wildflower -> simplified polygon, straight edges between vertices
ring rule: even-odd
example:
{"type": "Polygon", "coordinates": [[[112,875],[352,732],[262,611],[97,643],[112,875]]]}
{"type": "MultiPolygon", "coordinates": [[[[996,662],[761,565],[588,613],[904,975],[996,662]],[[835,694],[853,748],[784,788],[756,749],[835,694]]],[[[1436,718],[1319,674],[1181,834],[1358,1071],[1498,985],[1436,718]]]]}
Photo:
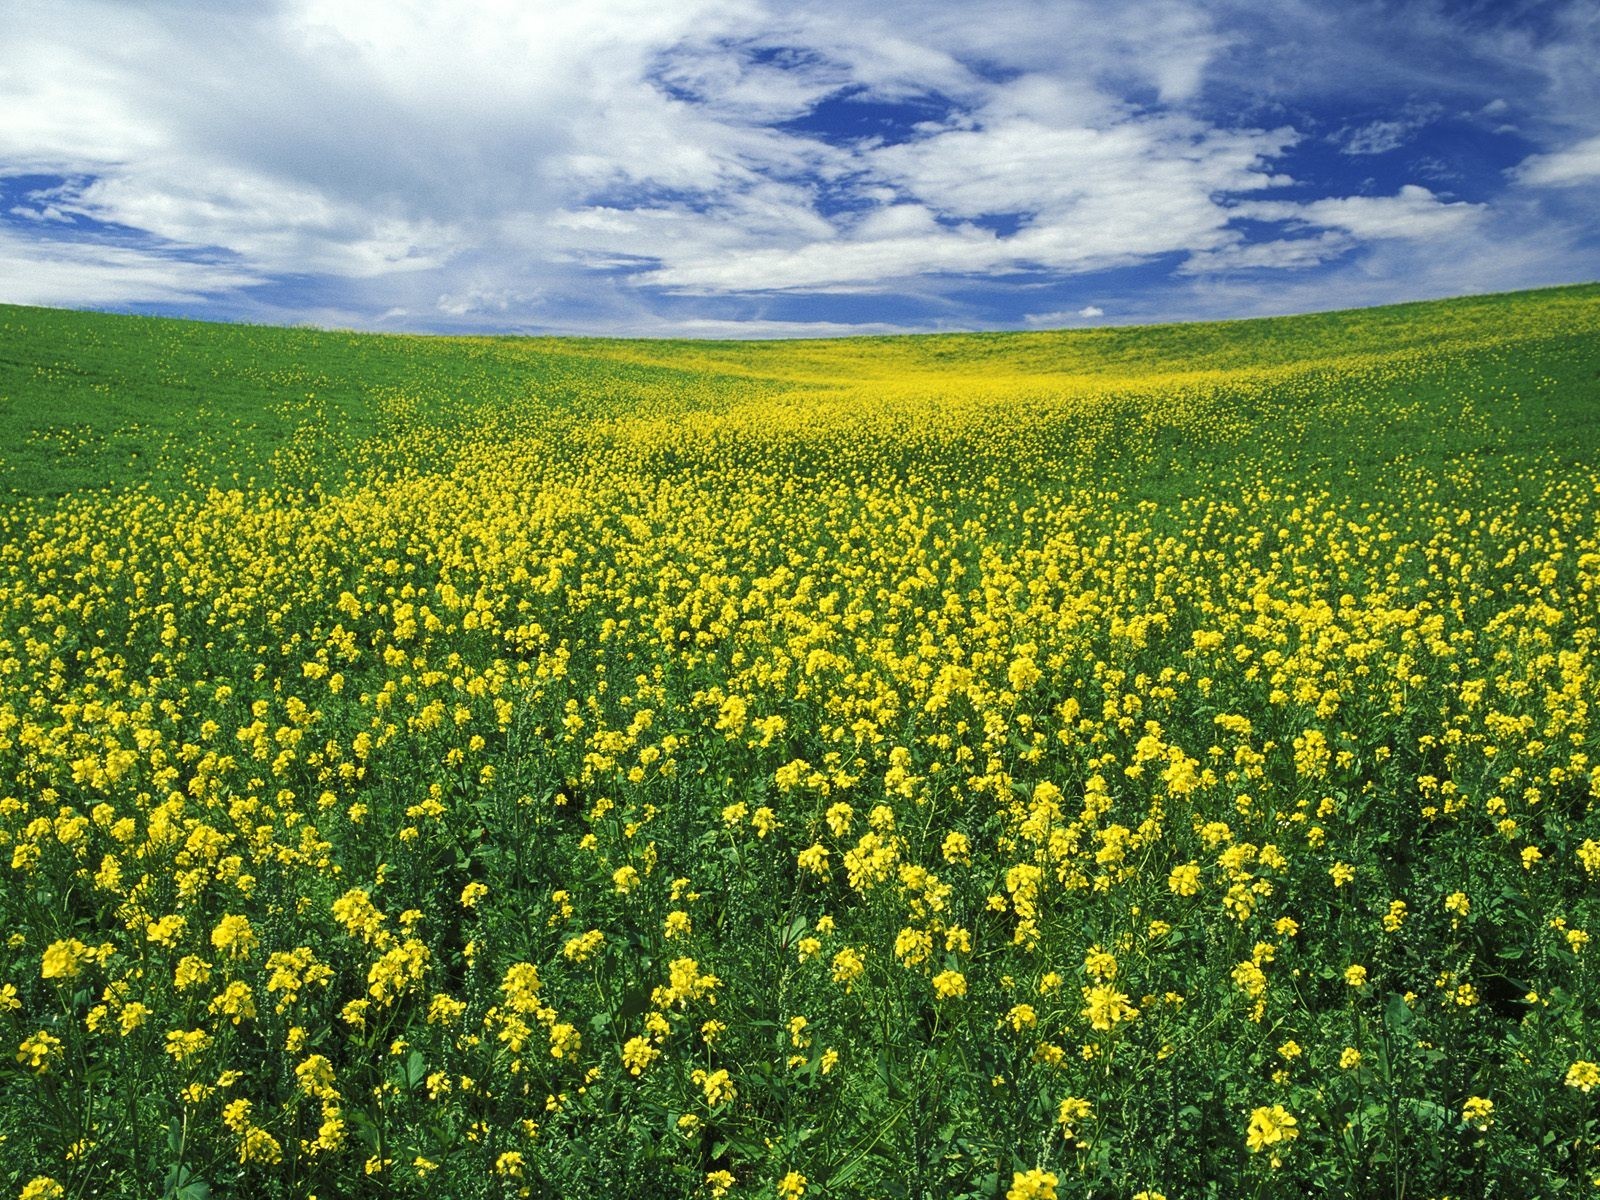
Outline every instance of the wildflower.
{"type": "Polygon", "coordinates": [[[167,1032],[165,1040],[165,1050],[177,1063],[183,1063],[203,1052],[211,1045],[212,1039],[203,1029],[175,1030],[167,1032]]]}
{"type": "Polygon", "coordinates": [[[53,942],[44,952],[41,963],[41,977],[45,979],[71,979],[78,975],[84,963],[93,961],[93,953],[88,946],[75,938],[53,942]]]}
{"type": "Polygon", "coordinates": [[[1328,870],[1336,888],[1345,886],[1355,878],[1356,872],[1349,864],[1342,862],[1337,862],[1328,870]]]}
{"type": "Polygon", "coordinates": [[[1368,973],[1366,967],[1362,965],[1357,964],[1348,966],[1343,975],[1344,980],[1349,987],[1358,988],[1365,986],[1368,981],[1368,973]]]}
{"type": "Polygon", "coordinates": [[[847,993],[852,990],[854,982],[863,973],[865,966],[864,960],[859,952],[849,946],[836,953],[832,961],[832,981],[844,987],[847,993]]]}
{"type": "Polygon", "coordinates": [[[1269,1147],[1298,1138],[1297,1120],[1282,1105],[1274,1105],[1256,1108],[1252,1111],[1247,1128],[1247,1146],[1251,1153],[1257,1153],[1269,1147]]]}
{"type": "Polygon", "coordinates": [[[728,1170],[716,1170],[706,1174],[705,1183],[710,1192],[711,1200],[722,1200],[732,1188],[735,1182],[735,1178],[728,1170]]]}
{"type": "Polygon", "coordinates": [[[604,934],[598,930],[590,930],[582,934],[568,939],[563,946],[563,956],[569,960],[580,963],[589,960],[604,942],[604,934]]]}
{"type": "Polygon", "coordinates": [[[963,974],[953,970],[946,970],[934,976],[932,983],[936,998],[943,1000],[961,998],[967,994],[967,983],[963,974]]]}
{"type": "Polygon", "coordinates": [[[179,961],[174,970],[174,988],[180,992],[185,991],[192,987],[204,985],[209,982],[211,975],[211,965],[193,955],[186,955],[179,961]]]}
{"type": "Polygon", "coordinates": [[[1116,958],[1097,944],[1086,953],[1084,964],[1085,971],[1091,979],[1098,983],[1110,982],[1116,978],[1118,967],[1116,958]]]}
{"type": "Polygon", "coordinates": [[[1457,891],[1449,895],[1444,902],[1445,910],[1460,917],[1466,917],[1470,911],[1470,900],[1464,892],[1457,891]]]}
{"type": "Polygon", "coordinates": [[[1395,900],[1390,903],[1388,911],[1382,919],[1382,924],[1385,931],[1391,933],[1399,932],[1407,915],[1407,906],[1405,902],[1400,900],[1395,900]]]}
{"type": "Polygon", "coordinates": [[[668,913],[663,923],[663,935],[666,940],[673,940],[677,938],[689,936],[693,928],[691,919],[688,913],[680,910],[676,910],[668,913]]]}
{"type": "Polygon", "coordinates": [[[691,1075],[691,1080],[702,1088],[708,1106],[714,1108],[736,1098],[738,1093],[729,1073],[725,1068],[710,1072],[703,1069],[696,1069],[691,1075]]]}
{"type": "Polygon", "coordinates": [[[1088,1100],[1076,1097],[1067,1097],[1061,1101],[1058,1110],[1057,1122],[1062,1129],[1063,1137],[1070,1140],[1076,1140],[1075,1125],[1087,1120],[1092,1116],[1092,1105],[1088,1100]]]}
{"type": "Polygon", "coordinates": [[[489,888],[480,881],[472,881],[465,886],[460,895],[460,904],[465,909],[473,909],[489,893],[489,888]]]}
{"type": "Polygon", "coordinates": [[[651,1044],[648,1038],[636,1036],[630,1039],[625,1045],[621,1053],[622,1062],[631,1075],[639,1076],[655,1058],[659,1057],[661,1052],[651,1044]]]}
{"type": "Polygon", "coordinates": [[[1493,1120],[1492,1116],[1494,1105],[1491,1100],[1473,1095],[1464,1104],[1461,1118],[1464,1124],[1481,1132],[1487,1131],[1493,1120]]]}
{"type": "Polygon", "coordinates": [[[24,1185],[18,1196],[18,1200],[64,1200],[66,1193],[64,1186],[52,1177],[46,1176],[37,1176],[24,1185]]]}
{"type": "Polygon", "coordinates": [[[257,944],[257,938],[247,916],[229,914],[222,917],[212,932],[210,940],[214,948],[232,958],[247,959],[257,944]]]}
{"type": "Polygon", "coordinates": [[[1169,890],[1178,895],[1186,897],[1196,895],[1200,886],[1200,869],[1197,863],[1192,862],[1175,867],[1169,874],[1168,881],[1169,890]]]}
{"type": "Polygon", "coordinates": [[[1600,1066],[1593,1062],[1585,1060],[1577,1060],[1567,1071],[1564,1080],[1566,1086],[1580,1090],[1587,1095],[1595,1086],[1600,1085],[1600,1066]]]}
{"type": "Polygon", "coordinates": [[[569,1056],[575,1056],[581,1048],[582,1039],[577,1029],[569,1023],[557,1023],[549,1029],[550,1055],[557,1060],[569,1056]]]}
{"type": "Polygon", "coordinates": [[[1014,1032],[1020,1032],[1024,1029],[1033,1027],[1037,1022],[1037,1014],[1033,1006],[1026,1004],[1019,1004],[1012,1007],[1003,1019],[1003,1023],[1010,1025],[1014,1032]]]}
{"type": "Polygon", "coordinates": [[[897,957],[908,967],[915,967],[926,961],[931,956],[933,947],[932,937],[927,931],[904,927],[897,936],[894,951],[897,957]]]}
{"type": "Polygon", "coordinates": [[[1101,1031],[1111,1031],[1117,1024],[1137,1018],[1138,1010],[1130,1005],[1128,996],[1108,986],[1083,987],[1082,992],[1085,1003],[1081,1015],[1090,1021],[1092,1028],[1101,1031]]]}
{"type": "Polygon", "coordinates": [[[22,1040],[16,1056],[17,1062],[32,1071],[43,1074],[48,1071],[50,1062],[60,1054],[61,1040],[45,1031],[40,1031],[22,1040]]]}
{"type": "Polygon", "coordinates": [[[796,1171],[790,1171],[776,1184],[776,1195],[782,1200],[797,1200],[805,1194],[807,1181],[804,1175],[796,1171]]]}
{"type": "Polygon", "coordinates": [[[241,1165],[255,1163],[270,1166],[278,1164],[282,1158],[282,1146],[270,1133],[259,1127],[252,1126],[242,1131],[240,1135],[238,1158],[241,1165]]]}
{"type": "Polygon", "coordinates": [[[1012,1184],[1006,1193],[1006,1200],[1057,1200],[1056,1188],[1059,1181],[1057,1175],[1039,1168],[1034,1168],[1024,1172],[1014,1172],[1012,1184]]]}
{"type": "Polygon", "coordinates": [[[1339,1060],[1339,1067],[1344,1070],[1349,1070],[1358,1067],[1364,1059],[1360,1051],[1352,1047],[1345,1047],[1341,1053],[1339,1060]]]}
{"type": "Polygon", "coordinates": [[[800,868],[818,876],[824,877],[828,875],[829,869],[828,865],[829,851],[819,841],[799,853],[797,857],[797,864],[800,868]]]}

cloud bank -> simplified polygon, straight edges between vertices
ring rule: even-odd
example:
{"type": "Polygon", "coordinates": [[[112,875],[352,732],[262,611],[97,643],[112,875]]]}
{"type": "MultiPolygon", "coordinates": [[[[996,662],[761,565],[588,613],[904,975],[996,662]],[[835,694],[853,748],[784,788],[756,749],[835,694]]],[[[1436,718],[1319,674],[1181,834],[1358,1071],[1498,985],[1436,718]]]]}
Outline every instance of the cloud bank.
{"type": "Polygon", "coordinates": [[[12,0],[0,52],[0,300],[398,328],[781,335],[1225,315],[1303,304],[1314,288],[1355,303],[1600,276],[1591,182],[1600,175],[1600,91],[1589,65],[1600,48],[1600,18],[1584,3],[1543,7],[1539,19],[1490,20],[1443,4],[1258,4],[1235,0],[1132,0],[1108,23],[1104,7],[1077,0],[980,0],[976,3],[736,0],[546,0],[534,6],[503,0],[277,0],[240,7],[199,0],[12,0]]]}

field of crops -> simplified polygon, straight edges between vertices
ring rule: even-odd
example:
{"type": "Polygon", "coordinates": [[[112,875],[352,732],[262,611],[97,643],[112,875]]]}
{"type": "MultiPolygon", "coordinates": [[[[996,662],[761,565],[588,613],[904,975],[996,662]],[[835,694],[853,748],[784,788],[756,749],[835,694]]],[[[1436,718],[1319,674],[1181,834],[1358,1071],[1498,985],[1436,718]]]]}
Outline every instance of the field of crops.
{"type": "Polygon", "coordinates": [[[1600,286],[1269,321],[1102,331],[758,344],[390,338],[0,308],[0,1188],[25,1200],[82,1197],[1093,1197],[1564,1195],[1600,1182],[1600,643],[1600,286]]]}

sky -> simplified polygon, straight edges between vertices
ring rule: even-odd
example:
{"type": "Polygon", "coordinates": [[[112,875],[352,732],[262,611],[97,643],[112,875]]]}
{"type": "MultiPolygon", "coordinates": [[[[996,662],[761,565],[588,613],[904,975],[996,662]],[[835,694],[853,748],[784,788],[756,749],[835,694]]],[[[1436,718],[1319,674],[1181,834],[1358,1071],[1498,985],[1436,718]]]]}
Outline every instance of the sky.
{"type": "Polygon", "coordinates": [[[369,330],[721,337],[1055,328],[1312,311],[1600,279],[1600,7],[1591,0],[958,0],[0,0],[0,302],[369,330]]]}

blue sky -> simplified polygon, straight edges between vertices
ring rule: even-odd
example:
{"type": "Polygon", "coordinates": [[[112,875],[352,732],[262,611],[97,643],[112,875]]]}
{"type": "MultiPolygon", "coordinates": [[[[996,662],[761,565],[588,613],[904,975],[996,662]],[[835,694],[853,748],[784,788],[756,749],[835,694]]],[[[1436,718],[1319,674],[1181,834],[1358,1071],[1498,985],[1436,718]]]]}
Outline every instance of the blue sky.
{"type": "Polygon", "coordinates": [[[1339,0],[814,0],[8,0],[0,57],[0,301],[382,330],[538,332],[721,337],[1060,327],[1304,311],[1600,279],[1600,8],[1590,0],[1356,3],[1339,0]]]}

